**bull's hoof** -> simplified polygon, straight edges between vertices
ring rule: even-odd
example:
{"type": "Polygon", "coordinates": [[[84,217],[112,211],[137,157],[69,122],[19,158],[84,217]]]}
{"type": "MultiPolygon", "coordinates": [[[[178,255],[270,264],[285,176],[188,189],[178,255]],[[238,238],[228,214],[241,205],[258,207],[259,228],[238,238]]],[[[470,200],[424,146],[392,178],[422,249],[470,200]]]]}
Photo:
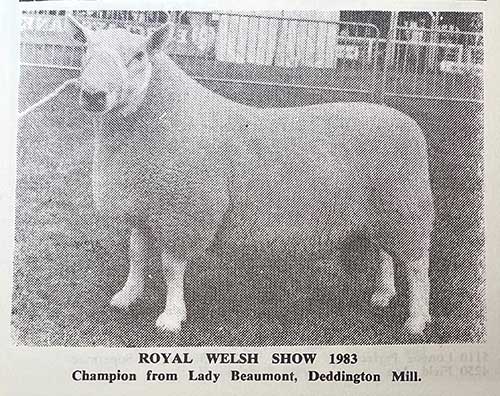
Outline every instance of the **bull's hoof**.
{"type": "Polygon", "coordinates": [[[127,309],[143,295],[143,289],[139,287],[131,288],[133,287],[124,287],[123,289],[114,295],[110,302],[110,306],[120,309],[127,309]]]}
{"type": "Polygon", "coordinates": [[[182,323],[185,319],[184,315],[177,313],[163,312],[158,318],[156,322],[156,326],[159,330],[164,332],[179,333],[181,329],[182,323]]]}
{"type": "Polygon", "coordinates": [[[379,308],[384,308],[388,306],[391,300],[395,295],[396,293],[394,289],[385,288],[381,288],[381,289],[376,290],[373,294],[370,301],[372,306],[379,308]]]}
{"type": "Polygon", "coordinates": [[[403,327],[401,337],[401,341],[404,343],[420,343],[425,341],[425,336],[424,331],[428,323],[430,323],[430,316],[410,316],[406,321],[403,327]]]}
{"type": "Polygon", "coordinates": [[[427,339],[424,333],[410,333],[406,332],[403,330],[401,335],[400,338],[400,343],[403,344],[419,344],[426,343],[427,339]]]}

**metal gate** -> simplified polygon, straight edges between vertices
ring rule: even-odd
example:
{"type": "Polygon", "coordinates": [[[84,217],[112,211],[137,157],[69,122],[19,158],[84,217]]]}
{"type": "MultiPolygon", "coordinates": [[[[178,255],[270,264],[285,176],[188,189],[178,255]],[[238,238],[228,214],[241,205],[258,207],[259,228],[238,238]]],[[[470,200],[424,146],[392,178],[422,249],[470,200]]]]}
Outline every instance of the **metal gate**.
{"type": "MultiPolygon", "coordinates": [[[[483,33],[452,31],[399,26],[389,31],[388,38],[381,39],[376,26],[364,23],[320,21],[311,19],[283,17],[271,12],[267,15],[246,15],[218,12],[106,11],[73,11],[75,17],[91,28],[124,27],[135,33],[147,35],[163,24],[168,24],[170,41],[164,49],[194,79],[240,84],[248,84],[296,89],[355,93],[357,98],[384,102],[393,97],[400,97],[479,102],[483,102],[483,33]]],[[[79,70],[85,48],[70,38],[66,31],[65,11],[27,11],[22,14],[21,65],[79,70]]]]}
{"type": "Polygon", "coordinates": [[[383,78],[382,101],[390,97],[406,97],[460,101],[483,102],[483,60],[484,54],[483,37],[481,33],[425,29],[399,26],[389,32],[389,37],[386,43],[383,78]]]}
{"type": "MultiPolygon", "coordinates": [[[[352,92],[362,94],[368,99],[373,99],[378,90],[377,81],[379,54],[379,33],[376,26],[362,23],[321,21],[309,19],[289,18],[272,15],[246,15],[217,12],[178,12],[74,11],[75,17],[92,28],[105,28],[111,26],[125,27],[133,32],[146,35],[162,24],[170,24],[168,35],[171,39],[165,49],[184,70],[195,79],[244,84],[253,84],[289,88],[352,92]]],[[[21,65],[79,70],[84,47],[70,38],[66,31],[64,11],[50,12],[24,12],[21,45],[21,65]],[[49,32],[39,32],[45,27],[49,32]]]]}

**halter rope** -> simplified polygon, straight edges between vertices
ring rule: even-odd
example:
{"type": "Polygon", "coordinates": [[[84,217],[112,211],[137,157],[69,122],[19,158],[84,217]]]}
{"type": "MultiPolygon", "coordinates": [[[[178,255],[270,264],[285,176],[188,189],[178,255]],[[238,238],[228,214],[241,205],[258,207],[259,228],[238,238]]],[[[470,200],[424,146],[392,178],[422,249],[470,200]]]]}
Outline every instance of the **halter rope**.
{"type": "MultiPolygon", "coordinates": [[[[128,77],[128,72],[125,66],[120,61],[120,56],[116,51],[104,47],[99,50],[108,56],[117,67],[120,73],[121,83],[120,82],[119,101],[124,100],[125,91],[124,87],[128,77]]],[[[74,78],[66,81],[57,88],[51,93],[46,96],[17,115],[17,118],[20,119],[59,94],[63,90],[71,84],[78,85],[79,81],[79,78],[74,78]]],[[[138,97],[135,99],[140,99],[144,95],[151,76],[151,65],[149,65],[146,70],[146,78],[140,89],[138,97]]],[[[136,107],[137,103],[133,103],[126,106],[125,111],[129,111],[135,107],[136,107]]],[[[82,65],[82,71],[92,58],[92,57],[88,57],[82,65]]]]}
{"type": "Polygon", "coordinates": [[[74,78],[66,81],[57,88],[51,93],[40,100],[23,111],[19,113],[18,112],[17,118],[20,119],[34,110],[40,106],[44,104],[56,96],[63,90],[70,85],[73,84],[77,85],[78,83],[78,78],[74,78]]]}

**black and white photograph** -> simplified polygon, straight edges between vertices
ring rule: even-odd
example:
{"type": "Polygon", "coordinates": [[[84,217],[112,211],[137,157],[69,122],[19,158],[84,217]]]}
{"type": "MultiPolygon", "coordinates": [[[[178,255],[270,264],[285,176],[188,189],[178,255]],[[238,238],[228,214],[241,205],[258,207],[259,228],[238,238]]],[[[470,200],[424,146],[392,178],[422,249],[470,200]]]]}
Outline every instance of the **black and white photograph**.
{"type": "Polygon", "coordinates": [[[10,334],[14,347],[251,347],[424,344],[483,344],[487,339],[484,197],[484,49],[483,12],[438,10],[243,11],[30,9],[20,12],[19,63],[14,246],[10,334]]]}

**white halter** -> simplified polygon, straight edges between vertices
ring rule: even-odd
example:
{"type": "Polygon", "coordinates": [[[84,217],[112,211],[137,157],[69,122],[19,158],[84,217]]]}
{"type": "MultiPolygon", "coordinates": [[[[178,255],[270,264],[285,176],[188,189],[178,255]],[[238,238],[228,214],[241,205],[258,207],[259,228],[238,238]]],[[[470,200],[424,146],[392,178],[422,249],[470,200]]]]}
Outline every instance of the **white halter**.
{"type": "MultiPolygon", "coordinates": [[[[123,62],[122,58],[118,52],[112,48],[102,46],[95,50],[98,52],[106,54],[116,66],[119,72],[121,80],[119,86],[118,103],[129,103],[120,108],[120,113],[125,116],[136,110],[137,108],[144,98],[147,90],[152,72],[152,66],[150,62],[147,63],[145,71],[145,78],[139,89],[131,97],[126,95],[126,85],[129,78],[129,74],[127,69],[123,62]]],[[[82,70],[85,68],[95,55],[86,58],[84,63],[82,63],[82,70]]]]}
{"type": "Polygon", "coordinates": [[[152,66],[150,62],[148,62],[145,68],[144,80],[138,90],[134,91],[134,94],[129,98],[128,103],[120,108],[120,112],[123,116],[127,116],[129,114],[133,112],[137,109],[144,99],[147,91],[152,73],[152,66]]]}
{"type": "Polygon", "coordinates": [[[122,58],[117,51],[111,48],[102,46],[95,49],[93,55],[85,58],[84,62],[82,63],[81,70],[83,70],[97,54],[104,54],[108,56],[112,61],[115,65],[120,75],[121,80],[119,86],[120,88],[118,97],[120,102],[123,100],[125,83],[127,82],[128,73],[126,68],[123,64],[122,58]]]}

